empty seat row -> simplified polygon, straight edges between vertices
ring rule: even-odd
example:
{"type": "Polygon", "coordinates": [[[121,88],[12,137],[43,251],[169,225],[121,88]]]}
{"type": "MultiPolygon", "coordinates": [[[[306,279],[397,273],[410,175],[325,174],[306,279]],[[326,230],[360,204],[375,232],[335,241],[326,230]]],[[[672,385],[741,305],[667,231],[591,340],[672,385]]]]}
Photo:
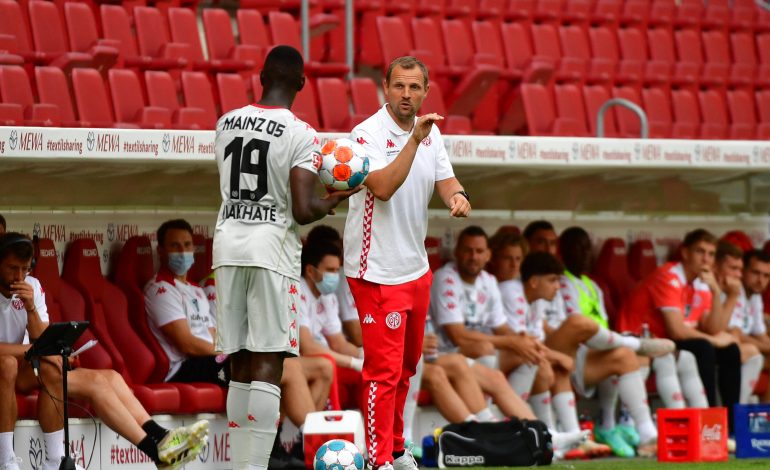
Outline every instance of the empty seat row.
{"type": "MultiPolygon", "coordinates": [[[[644,88],[640,95],[637,89],[630,87],[619,87],[612,90],[599,85],[582,86],[566,84],[549,87],[537,84],[522,84],[522,96],[530,135],[561,136],[584,136],[596,135],[598,110],[603,104],[612,98],[622,98],[640,106],[648,115],[650,138],[714,139],[738,139],[749,140],[770,138],[770,90],[759,91],[754,94],[745,90],[731,90],[725,95],[713,90],[704,90],[697,93],[686,89],[669,91],[666,87],[644,88]]],[[[612,107],[604,116],[605,137],[640,137],[640,119],[632,112],[622,107],[612,107]]]]}

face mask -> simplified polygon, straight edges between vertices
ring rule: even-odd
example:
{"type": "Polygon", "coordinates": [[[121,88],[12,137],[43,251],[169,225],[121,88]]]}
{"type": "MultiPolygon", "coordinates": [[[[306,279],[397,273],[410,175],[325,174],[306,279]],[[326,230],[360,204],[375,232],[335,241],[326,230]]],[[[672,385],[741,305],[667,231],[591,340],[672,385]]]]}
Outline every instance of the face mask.
{"type": "Polygon", "coordinates": [[[176,252],[174,253],[168,253],[168,265],[170,270],[175,274],[179,276],[185,275],[194,263],[194,252],[176,252]]]}
{"type": "Polygon", "coordinates": [[[322,295],[330,294],[336,291],[339,283],[339,274],[331,272],[325,272],[321,281],[315,282],[315,286],[322,295]]]}

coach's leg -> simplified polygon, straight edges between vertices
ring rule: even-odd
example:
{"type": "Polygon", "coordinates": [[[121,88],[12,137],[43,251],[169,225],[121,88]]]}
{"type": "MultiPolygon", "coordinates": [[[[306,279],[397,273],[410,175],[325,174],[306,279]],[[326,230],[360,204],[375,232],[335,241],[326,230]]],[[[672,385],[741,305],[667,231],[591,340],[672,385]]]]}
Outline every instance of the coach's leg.
{"type": "Polygon", "coordinates": [[[691,352],[697,360],[698,371],[707,395],[709,406],[716,406],[716,357],[715,348],[706,339],[692,339],[688,340],[676,341],[677,349],[691,352]]]}

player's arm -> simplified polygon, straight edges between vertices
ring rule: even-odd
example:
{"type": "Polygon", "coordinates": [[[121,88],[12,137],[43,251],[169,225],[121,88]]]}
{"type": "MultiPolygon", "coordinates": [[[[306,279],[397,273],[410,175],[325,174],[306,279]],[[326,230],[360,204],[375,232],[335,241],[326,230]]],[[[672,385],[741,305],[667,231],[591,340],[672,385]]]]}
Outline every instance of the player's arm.
{"type": "Polygon", "coordinates": [[[434,122],[442,120],[442,116],[434,113],[430,113],[420,117],[415,124],[412,134],[403,148],[394,160],[382,168],[369,172],[364,184],[375,197],[383,201],[388,201],[404,182],[408,175],[420,144],[430,133],[434,122]]]}
{"type": "Polygon", "coordinates": [[[214,344],[197,337],[193,335],[186,319],[178,319],[165,324],[159,328],[167,340],[181,352],[187,356],[211,356],[215,355],[214,344]]]}
{"type": "Polygon", "coordinates": [[[708,285],[712,295],[711,307],[708,313],[700,322],[700,328],[707,334],[713,335],[719,332],[727,330],[729,322],[737,303],[740,290],[740,281],[733,279],[728,280],[727,298],[723,304],[720,301],[722,291],[713,275],[710,271],[704,271],[699,277],[708,285]]]}
{"type": "Polygon", "coordinates": [[[676,341],[692,339],[704,339],[710,342],[714,346],[720,348],[725,347],[732,343],[737,342],[734,336],[724,331],[711,335],[685,325],[683,319],[681,311],[676,308],[661,308],[661,313],[663,317],[666,330],[670,339],[676,341]]]}
{"type": "Polygon", "coordinates": [[[292,200],[292,210],[293,218],[301,225],[306,225],[322,218],[331,213],[336,206],[343,201],[360,190],[360,187],[351,190],[343,191],[337,191],[329,193],[322,197],[316,196],[316,183],[318,180],[318,175],[306,169],[299,167],[293,167],[290,172],[290,181],[292,200]]]}
{"type": "Polygon", "coordinates": [[[742,342],[745,342],[753,344],[759,349],[762,354],[766,355],[770,354],[770,337],[766,333],[759,335],[743,335],[742,342]]]}
{"type": "Polygon", "coordinates": [[[459,193],[465,190],[455,176],[435,182],[436,190],[440,198],[450,210],[451,217],[466,217],[470,214],[471,206],[469,200],[459,193]]]}
{"type": "Polygon", "coordinates": [[[352,368],[356,368],[356,362],[359,362],[362,368],[363,361],[348,355],[340,353],[324,346],[316,341],[306,326],[300,326],[300,352],[302,356],[327,355],[332,357],[337,365],[341,367],[352,368]]]}
{"type": "Polygon", "coordinates": [[[348,338],[351,343],[357,346],[362,346],[362,335],[361,328],[359,320],[350,320],[342,322],[342,327],[346,337],[348,338]]]}
{"type": "Polygon", "coordinates": [[[359,348],[353,344],[347,341],[347,340],[342,333],[336,333],[334,334],[325,335],[330,348],[333,350],[342,354],[354,357],[359,357],[360,353],[359,348]]]}
{"type": "MultiPolygon", "coordinates": [[[[16,295],[24,304],[24,307],[27,313],[27,329],[30,340],[35,340],[40,336],[47,326],[47,322],[42,319],[39,310],[45,310],[45,302],[43,298],[37,299],[33,285],[23,280],[21,281],[12,283],[10,291],[12,295],[16,295]]],[[[47,313],[45,318],[47,319],[47,313]]]]}
{"type": "Polygon", "coordinates": [[[18,359],[22,359],[25,353],[31,346],[31,345],[4,343],[0,343],[0,356],[12,356],[18,359]]]}

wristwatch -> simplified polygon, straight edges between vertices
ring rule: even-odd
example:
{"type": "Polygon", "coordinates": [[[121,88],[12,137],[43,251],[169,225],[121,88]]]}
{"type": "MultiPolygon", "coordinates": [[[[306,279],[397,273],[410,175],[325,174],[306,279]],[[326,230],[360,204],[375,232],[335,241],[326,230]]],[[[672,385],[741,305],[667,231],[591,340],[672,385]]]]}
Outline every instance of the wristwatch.
{"type": "Polygon", "coordinates": [[[466,200],[470,201],[470,197],[468,193],[464,190],[461,190],[454,193],[455,194],[459,194],[463,196],[466,200]]]}

